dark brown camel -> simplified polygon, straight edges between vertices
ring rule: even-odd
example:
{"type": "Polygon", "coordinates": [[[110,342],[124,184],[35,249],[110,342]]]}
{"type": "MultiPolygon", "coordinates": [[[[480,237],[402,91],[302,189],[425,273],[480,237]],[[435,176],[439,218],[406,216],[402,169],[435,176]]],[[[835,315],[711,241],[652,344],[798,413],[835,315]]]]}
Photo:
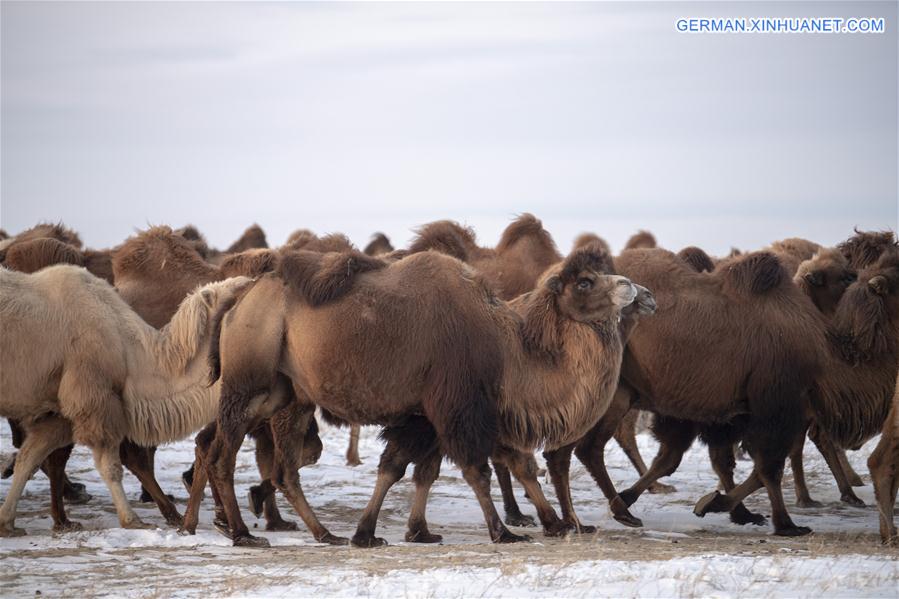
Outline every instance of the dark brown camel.
{"type": "MultiPolygon", "coordinates": [[[[250,536],[233,496],[234,455],[245,430],[266,413],[296,399],[282,389],[297,388],[300,401],[306,398],[349,422],[381,423],[388,443],[380,462],[377,486],[352,542],[367,547],[384,543],[373,535],[383,497],[411,462],[416,464],[416,493],[406,539],[433,543],[440,538],[428,531],[424,513],[428,494],[444,454],[459,465],[478,498],[494,542],[523,541],[505,528],[490,500],[488,458],[505,461],[525,485],[547,532],[566,529],[542,494],[532,462],[524,452],[543,442],[552,447],[578,437],[605,410],[617,379],[616,359],[622,348],[617,329],[619,309],[633,300],[636,289],[624,278],[596,274],[605,257],[582,249],[546,273],[537,289],[508,305],[497,298],[474,270],[453,258],[433,252],[424,252],[390,263],[355,252],[320,254],[300,251],[282,257],[282,279],[264,276],[223,320],[219,352],[223,390],[216,437],[209,448],[201,448],[212,484],[222,499],[236,545],[266,545],[265,540],[250,536]]],[[[321,525],[304,499],[295,471],[274,478],[318,540],[341,543],[321,525]]]]}
{"type": "Polygon", "coordinates": [[[899,535],[893,520],[894,508],[899,487],[899,382],[897,384],[889,414],[884,424],[880,441],[868,460],[869,469],[874,485],[879,514],[881,540],[885,545],[899,546],[899,535]]]}
{"type": "MultiPolygon", "coordinates": [[[[771,501],[776,534],[784,535],[807,534],[808,528],[794,526],[784,506],[780,485],[784,459],[803,428],[803,394],[810,389],[820,371],[825,342],[823,321],[806,298],[792,283],[778,260],[770,253],[749,254],[724,263],[712,274],[699,274],[678,257],[663,250],[632,250],[623,252],[614,264],[619,272],[653,289],[660,307],[657,315],[639,326],[630,335],[622,372],[624,387],[631,395],[633,404],[656,413],[654,431],[662,446],[648,473],[609,505],[618,520],[633,518],[626,510],[652,482],[675,471],[683,454],[699,433],[709,445],[714,467],[727,491],[734,489],[732,444],[741,439],[756,464],[753,474],[730,495],[706,497],[696,506],[699,515],[726,507],[735,522],[758,522],[764,519],[747,511],[740,502],[748,493],[765,486],[771,501]],[[733,356],[744,356],[735,365],[733,356]]],[[[585,458],[602,455],[604,442],[582,448],[585,458]]],[[[597,459],[587,466],[596,477],[595,468],[607,479],[603,464],[597,459]]]]}

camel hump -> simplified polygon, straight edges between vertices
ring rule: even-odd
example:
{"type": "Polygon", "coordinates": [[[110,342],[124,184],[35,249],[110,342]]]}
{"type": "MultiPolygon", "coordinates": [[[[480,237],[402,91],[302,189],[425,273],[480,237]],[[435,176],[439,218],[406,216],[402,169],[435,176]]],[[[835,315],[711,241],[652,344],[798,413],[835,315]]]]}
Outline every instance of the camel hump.
{"type": "Polygon", "coordinates": [[[651,249],[657,247],[656,239],[651,232],[644,230],[639,230],[638,232],[630,237],[625,245],[625,249],[651,249]]]}
{"type": "Polygon", "coordinates": [[[363,250],[366,255],[375,255],[386,254],[394,251],[394,248],[389,239],[383,232],[375,232],[370,241],[363,250]]]}
{"type": "Polygon", "coordinates": [[[597,245],[608,254],[612,254],[610,246],[605,239],[593,233],[586,232],[579,235],[576,239],[573,245],[572,251],[579,249],[588,245],[597,245]]]}
{"type": "Polygon", "coordinates": [[[387,266],[387,262],[375,257],[368,256],[356,250],[340,252],[322,253],[301,250],[287,253],[282,258],[278,272],[287,285],[310,305],[316,307],[337,300],[348,292],[352,288],[358,274],[380,269],[387,266]]]}
{"type": "Polygon", "coordinates": [[[521,239],[528,237],[536,241],[542,246],[555,251],[555,244],[550,235],[544,228],[541,221],[533,215],[529,213],[524,213],[511,223],[503,232],[499,243],[496,248],[497,253],[502,253],[512,247],[521,239]]]}
{"type": "Polygon", "coordinates": [[[780,286],[783,282],[788,281],[787,275],[780,261],[775,254],[765,251],[751,253],[736,259],[723,269],[723,274],[729,282],[735,289],[753,294],[762,294],[780,286]]]}
{"type": "Polygon", "coordinates": [[[452,256],[462,261],[468,261],[470,252],[477,247],[475,235],[472,229],[465,227],[454,221],[444,220],[427,224],[421,227],[416,231],[417,235],[409,248],[409,253],[415,253],[432,250],[452,256]]]}
{"type": "Polygon", "coordinates": [[[697,272],[712,272],[715,267],[713,260],[705,251],[698,247],[694,246],[689,246],[680,250],[677,255],[680,259],[687,263],[691,268],[697,272]]]}
{"type": "Polygon", "coordinates": [[[837,249],[841,252],[848,261],[851,267],[856,270],[861,270],[873,264],[886,251],[897,247],[896,235],[891,231],[860,231],[855,228],[855,235],[837,245],[837,249]]]}
{"type": "Polygon", "coordinates": [[[31,274],[53,264],[70,264],[83,266],[83,257],[81,251],[70,245],[54,238],[47,237],[16,243],[7,248],[4,258],[4,265],[13,270],[31,274]]]}
{"type": "Polygon", "coordinates": [[[219,269],[226,278],[237,276],[245,276],[253,278],[259,277],[263,274],[276,270],[278,263],[278,253],[269,249],[253,249],[231,255],[224,260],[219,269]]]}
{"type": "Polygon", "coordinates": [[[233,253],[256,248],[268,248],[266,236],[262,228],[256,222],[244,231],[240,238],[231,245],[226,251],[229,253],[233,253]]]}

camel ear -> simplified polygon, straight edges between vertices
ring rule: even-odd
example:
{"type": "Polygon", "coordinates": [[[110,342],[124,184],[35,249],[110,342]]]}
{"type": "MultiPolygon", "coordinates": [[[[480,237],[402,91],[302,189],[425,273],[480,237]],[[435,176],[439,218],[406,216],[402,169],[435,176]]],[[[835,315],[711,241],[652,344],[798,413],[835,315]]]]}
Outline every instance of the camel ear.
{"type": "Polygon", "coordinates": [[[805,274],[804,277],[805,281],[812,286],[819,287],[823,285],[823,277],[819,271],[813,271],[805,274]]]}
{"type": "Polygon", "coordinates": [[[563,288],[563,284],[561,278],[557,275],[552,275],[546,282],[546,286],[553,294],[558,295],[562,293],[563,288]]]}
{"type": "Polygon", "coordinates": [[[882,275],[878,275],[871,278],[868,282],[869,288],[875,293],[882,296],[888,294],[888,282],[886,278],[882,275]]]}
{"type": "Polygon", "coordinates": [[[208,308],[213,308],[215,299],[215,295],[210,289],[205,289],[200,292],[201,299],[208,308]]]}

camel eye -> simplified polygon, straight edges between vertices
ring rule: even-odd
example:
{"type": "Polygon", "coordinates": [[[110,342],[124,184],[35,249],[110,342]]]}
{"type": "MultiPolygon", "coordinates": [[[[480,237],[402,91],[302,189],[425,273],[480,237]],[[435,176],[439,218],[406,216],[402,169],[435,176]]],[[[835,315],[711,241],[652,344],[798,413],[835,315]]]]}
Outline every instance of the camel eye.
{"type": "Polygon", "coordinates": [[[577,289],[582,291],[586,291],[592,287],[593,283],[590,279],[584,278],[580,278],[577,283],[577,289]]]}
{"type": "Polygon", "coordinates": [[[857,280],[857,274],[855,273],[848,273],[844,275],[843,279],[843,283],[847,285],[849,285],[857,280]]]}

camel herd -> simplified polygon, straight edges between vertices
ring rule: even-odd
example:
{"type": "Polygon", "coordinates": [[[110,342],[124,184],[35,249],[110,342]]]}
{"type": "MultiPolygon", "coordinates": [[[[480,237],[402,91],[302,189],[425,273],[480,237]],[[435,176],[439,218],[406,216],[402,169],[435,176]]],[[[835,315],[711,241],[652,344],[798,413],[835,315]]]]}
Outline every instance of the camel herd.
{"type": "Polygon", "coordinates": [[[523,486],[546,536],[596,532],[578,519],[569,485],[570,456],[576,455],[596,481],[615,519],[626,526],[643,526],[630,509],[643,492],[671,492],[659,479],[672,474],[697,436],[705,443],[721,488],[697,500],[693,513],[728,512],[733,523],[764,525],[767,519],[743,506],[747,495],[765,488],[775,535],[798,536],[812,531],[792,521],[781,488],[784,464],[789,457],[799,506],[816,505],[805,484],[801,451],[808,436],[829,465],[844,502],[862,506],[852,487],[862,484],[843,453],[883,433],[868,462],[877,499],[883,543],[899,543],[892,513],[899,484],[899,247],[892,233],[858,232],[834,248],[794,237],[756,251],[715,258],[696,246],[669,253],[643,230],[615,257],[602,237],[584,233],[564,257],[538,219],[526,213],[509,224],[495,249],[479,246],[472,230],[449,220],[425,224],[407,249],[395,249],[382,233],[360,252],[342,235],[297,230],[282,247],[271,248],[256,224],[226,251],[214,250],[193,226],[148,228],[109,250],[85,250],[78,235],[60,224],[41,224],[10,238],[0,230],[0,416],[8,419],[18,451],[6,474],[13,478],[0,512],[0,537],[22,534],[14,525],[18,499],[38,467],[49,476],[54,531],[79,530],[65,514],[65,502],[90,501],[82,486],[68,479],[64,469],[74,443],[89,447],[124,528],[144,527],[124,496],[123,465],[135,474],[168,523],[193,535],[207,485],[215,505],[214,526],[239,546],[267,546],[267,540],[250,534],[234,492],[236,454],[247,434],[254,438],[260,482],[250,488],[250,509],[271,530],[296,530],[279,512],[274,493],[281,492],[318,542],[373,547],[387,543],[374,534],[383,499],[412,463],[415,488],[406,541],[439,543],[426,519],[427,498],[445,457],[457,465],[476,496],[493,542],[527,541],[506,527],[537,525],[516,503],[512,476],[523,486]],[[385,443],[372,496],[351,539],[335,536],[320,522],[301,489],[299,471],[322,454],[316,418],[351,427],[347,465],[358,464],[358,426],[379,425],[385,443]],[[194,465],[183,475],[190,496],[184,517],[154,479],[154,447],[196,434],[194,465]],[[618,491],[605,468],[604,449],[615,437],[640,475],[629,488],[618,491]],[[659,451],[648,468],[637,450],[634,431],[638,410],[650,411],[659,451]],[[534,452],[542,449],[561,515],[541,490],[534,452]],[[739,446],[752,458],[753,469],[745,481],[734,481],[735,453],[739,446]],[[491,463],[503,495],[504,519],[499,516],[491,496],[491,463]]]}

